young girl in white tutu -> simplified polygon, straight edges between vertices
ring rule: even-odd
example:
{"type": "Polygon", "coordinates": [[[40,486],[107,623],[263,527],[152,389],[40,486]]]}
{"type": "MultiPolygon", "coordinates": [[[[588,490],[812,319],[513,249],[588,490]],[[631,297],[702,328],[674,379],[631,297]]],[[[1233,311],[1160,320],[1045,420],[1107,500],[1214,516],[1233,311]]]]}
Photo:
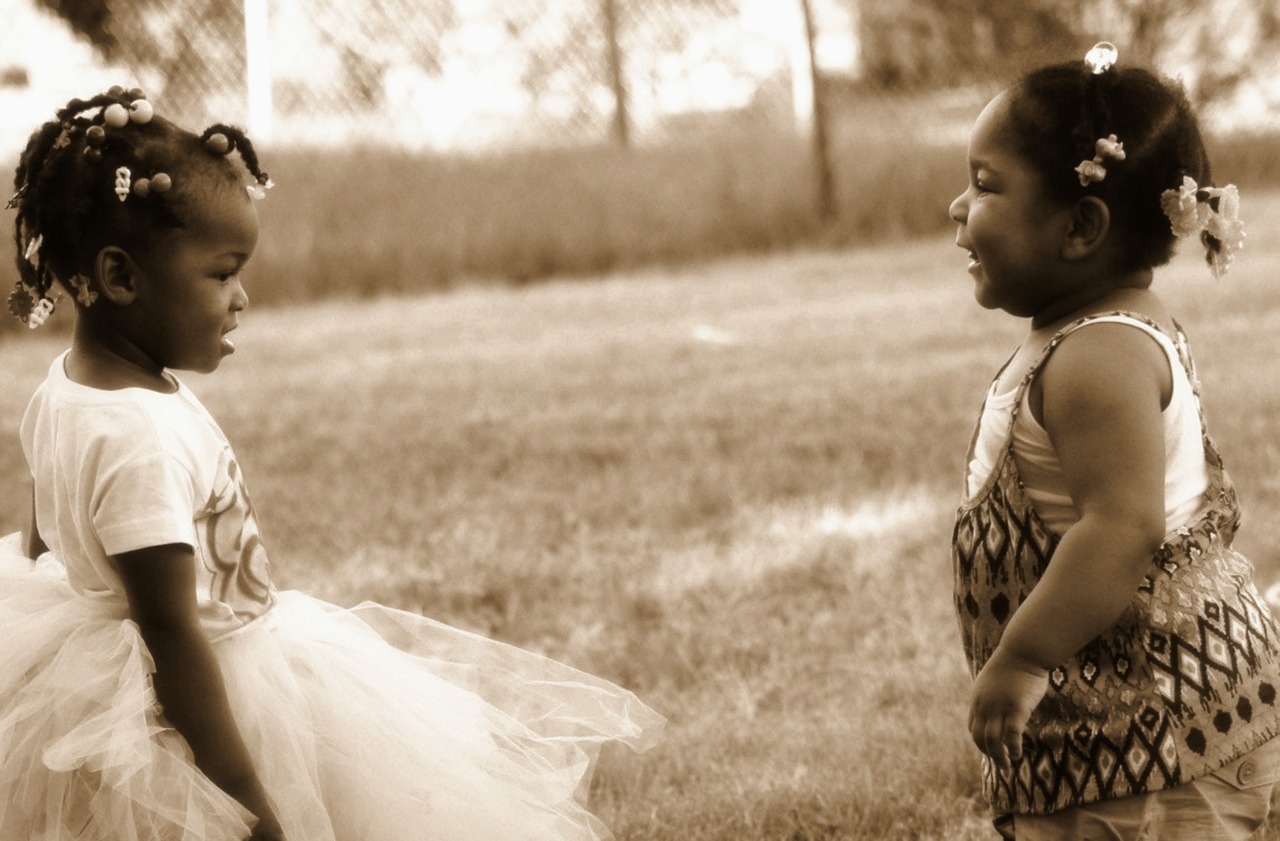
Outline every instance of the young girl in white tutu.
{"type": "Polygon", "coordinates": [[[330,841],[595,839],[609,833],[582,805],[596,750],[607,740],[647,748],[663,720],[627,691],[548,659],[413,615],[366,603],[348,610],[272,586],[266,553],[238,461],[215,421],[170,370],[213,371],[235,347],[227,337],[248,301],[239,274],[255,248],[259,225],[253,200],[271,186],[248,140],[235,128],[215,124],[198,137],[155,115],[141,91],[114,89],[86,101],[74,100],[32,135],[18,166],[13,200],[20,276],[9,309],[31,327],[38,327],[65,294],[77,310],[71,348],[55,360],[22,419],[21,440],[34,482],[31,529],[0,544],[0,839],[172,841],[330,841]],[[247,186],[232,151],[254,178],[247,186]]]}

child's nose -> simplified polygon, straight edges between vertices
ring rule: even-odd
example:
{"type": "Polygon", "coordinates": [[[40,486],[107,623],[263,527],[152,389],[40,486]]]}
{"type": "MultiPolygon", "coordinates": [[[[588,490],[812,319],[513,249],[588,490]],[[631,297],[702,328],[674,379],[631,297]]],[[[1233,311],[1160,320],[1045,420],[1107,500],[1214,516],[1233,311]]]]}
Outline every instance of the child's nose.
{"type": "Polygon", "coordinates": [[[962,193],[953,200],[949,208],[949,215],[952,220],[958,223],[963,224],[967,218],[967,203],[965,200],[966,193],[962,193]]]}

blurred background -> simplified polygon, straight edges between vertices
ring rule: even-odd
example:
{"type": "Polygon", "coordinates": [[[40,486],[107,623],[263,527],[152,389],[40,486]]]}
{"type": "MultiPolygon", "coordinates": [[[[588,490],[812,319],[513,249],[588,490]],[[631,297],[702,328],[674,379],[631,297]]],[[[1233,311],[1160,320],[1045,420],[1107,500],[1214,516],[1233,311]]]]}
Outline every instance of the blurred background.
{"type": "Polygon", "coordinates": [[[0,162],[14,162],[29,132],[67,100],[119,84],[143,86],[162,112],[193,128],[224,120],[248,127],[279,185],[256,268],[272,278],[256,301],[446,288],[471,281],[516,283],[804,245],[851,245],[944,229],[946,205],[964,178],[959,156],[968,126],[991,94],[1028,64],[1077,56],[1102,36],[1119,44],[1123,60],[1151,63],[1183,79],[1218,140],[1223,164],[1245,180],[1273,181],[1270,133],[1280,124],[1280,5],[1270,0],[400,0],[0,0],[0,162]]]}
{"type": "MultiPolygon", "coordinates": [[[[196,130],[216,121],[244,124],[277,185],[260,207],[263,233],[244,280],[253,304],[236,336],[237,352],[213,377],[185,376],[236,445],[263,516],[277,582],[345,605],[369,598],[537,650],[628,686],[670,718],[667,740],[642,758],[605,754],[591,792],[593,807],[622,841],[977,841],[993,838],[966,721],[969,686],[952,609],[947,547],[973,422],[990,375],[1023,336],[1024,323],[977,307],[946,206],[966,186],[965,135],[985,101],[1029,65],[1080,57],[1098,39],[1183,80],[1207,124],[1216,180],[1240,185],[1249,240],[1226,281],[1214,285],[1195,242],[1157,276],[1161,294],[1193,337],[1209,420],[1247,508],[1238,546],[1257,566],[1259,583],[1280,603],[1280,287],[1280,0],[112,0],[0,0],[0,165],[11,171],[29,133],[66,102],[119,84],[144,87],[160,112],[196,130]]],[[[67,343],[68,305],[41,331],[0,317],[0,534],[27,526],[31,490],[16,433],[30,394],[67,343]]],[[[0,237],[0,296],[14,283],[12,237],[0,237]]],[[[1257,838],[1280,839],[1280,820],[1257,838]]]]}

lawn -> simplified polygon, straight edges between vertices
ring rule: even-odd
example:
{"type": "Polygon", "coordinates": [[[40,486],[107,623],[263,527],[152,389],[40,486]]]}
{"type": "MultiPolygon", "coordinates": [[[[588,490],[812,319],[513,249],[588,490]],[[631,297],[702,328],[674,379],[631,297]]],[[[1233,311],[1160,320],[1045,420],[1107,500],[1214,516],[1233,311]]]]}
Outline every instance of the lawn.
{"type": "MultiPolygon", "coordinates": [[[[213,377],[187,377],[235,443],[255,497],[278,582],[344,604],[373,598],[542,651],[632,688],[671,720],[664,743],[646,755],[605,754],[593,793],[594,806],[623,841],[975,839],[992,837],[978,794],[977,757],[963,729],[968,680],[951,614],[947,543],[964,454],[982,390],[1025,326],[973,305],[964,254],[941,236],[851,251],[806,251],[508,289],[472,288],[435,295],[249,309],[236,335],[238,350],[213,377]]],[[[1280,350],[1280,196],[1245,197],[1250,240],[1231,277],[1218,286],[1190,254],[1157,278],[1196,349],[1208,416],[1247,506],[1239,546],[1254,558],[1264,583],[1280,580],[1280,399],[1274,360],[1280,350]]],[[[15,432],[26,399],[65,338],[11,333],[0,339],[7,384],[0,396],[1,533],[22,526],[29,492],[15,432]]],[[[250,293],[273,280],[250,273],[250,293]]]]}

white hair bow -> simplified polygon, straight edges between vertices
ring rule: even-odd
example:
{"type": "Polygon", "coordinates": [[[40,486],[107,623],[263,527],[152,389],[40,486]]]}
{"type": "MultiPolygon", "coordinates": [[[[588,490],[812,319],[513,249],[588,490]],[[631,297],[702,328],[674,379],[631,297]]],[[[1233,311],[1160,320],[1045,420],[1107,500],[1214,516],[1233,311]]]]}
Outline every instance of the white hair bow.
{"type": "Polygon", "coordinates": [[[1218,280],[1228,272],[1236,250],[1243,247],[1245,234],[1243,222],[1239,218],[1240,201],[1237,187],[1233,183],[1222,187],[1200,187],[1191,176],[1184,176],[1180,188],[1165,190],[1161,195],[1161,208],[1170,220],[1172,232],[1180,238],[1206,232],[1221,243],[1221,247],[1210,255],[1211,270],[1218,280]]]}

